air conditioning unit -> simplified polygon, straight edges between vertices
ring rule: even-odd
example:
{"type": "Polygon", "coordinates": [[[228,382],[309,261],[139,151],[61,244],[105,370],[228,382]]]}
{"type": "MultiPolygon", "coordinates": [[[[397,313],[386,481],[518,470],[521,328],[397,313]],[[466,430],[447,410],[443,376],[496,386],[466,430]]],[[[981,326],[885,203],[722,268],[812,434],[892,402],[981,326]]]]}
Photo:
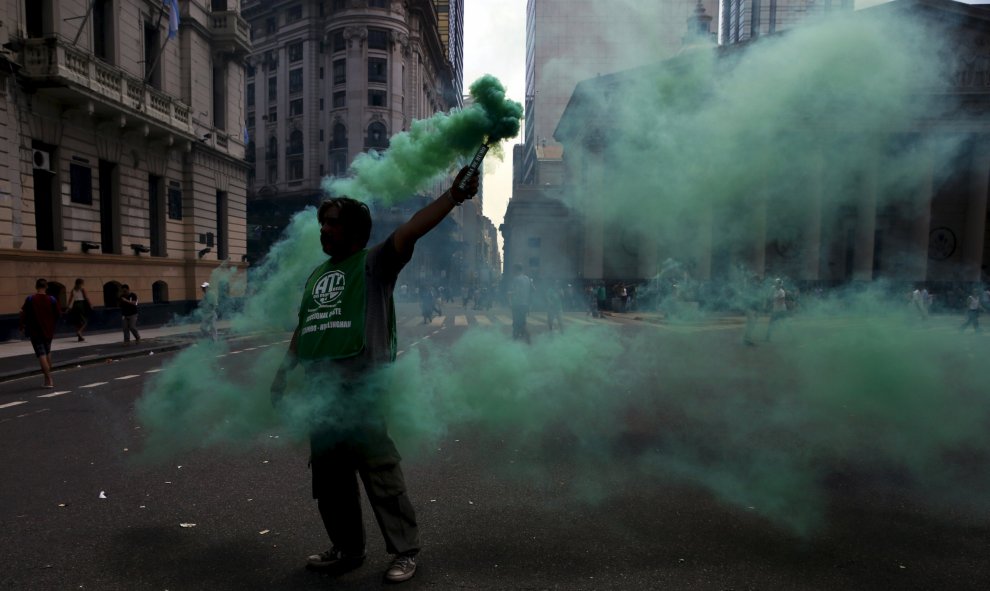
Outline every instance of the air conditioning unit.
{"type": "Polygon", "coordinates": [[[33,168],[51,172],[51,162],[50,155],[47,151],[36,149],[34,148],[32,158],[33,168]]]}

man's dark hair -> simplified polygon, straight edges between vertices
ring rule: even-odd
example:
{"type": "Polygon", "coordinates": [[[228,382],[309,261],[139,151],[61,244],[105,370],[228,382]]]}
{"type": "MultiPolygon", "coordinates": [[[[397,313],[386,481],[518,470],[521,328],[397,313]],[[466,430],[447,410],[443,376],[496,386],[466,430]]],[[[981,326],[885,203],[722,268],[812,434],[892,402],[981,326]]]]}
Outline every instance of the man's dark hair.
{"type": "Polygon", "coordinates": [[[323,202],[318,211],[318,220],[322,225],[324,215],[329,208],[336,207],[340,210],[340,219],[345,231],[353,243],[357,243],[363,248],[367,243],[370,237],[372,222],[370,211],[366,204],[351,198],[343,197],[337,197],[323,202]]]}
{"type": "Polygon", "coordinates": [[[48,284],[47,280],[43,278],[38,278],[36,281],[36,289],[42,289],[47,288],[48,284]]]}

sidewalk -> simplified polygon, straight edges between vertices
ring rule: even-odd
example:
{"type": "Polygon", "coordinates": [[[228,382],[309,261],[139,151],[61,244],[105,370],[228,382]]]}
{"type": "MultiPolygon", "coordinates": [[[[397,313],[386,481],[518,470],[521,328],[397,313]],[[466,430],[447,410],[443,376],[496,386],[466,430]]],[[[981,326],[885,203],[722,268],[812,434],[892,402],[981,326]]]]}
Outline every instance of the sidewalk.
{"type": "MultiPolygon", "coordinates": [[[[78,342],[76,336],[57,336],[52,342],[52,361],[54,370],[86,364],[98,363],[111,358],[122,358],[153,354],[179,349],[196,341],[200,336],[198,323],[171,326],[151,327],[138,327],[141,337],[140,342],[131,341],[130,346],[124,346],[122,330],[103,331],[84,334],[85,342],[78,342]]],[[[41,371],[28,339],[0,342],[0,382],[36,374],[40,375],[41,371]]],[[[229,326],[229,322],[221,321],[216,324],[222,334],[229,326]]]]}

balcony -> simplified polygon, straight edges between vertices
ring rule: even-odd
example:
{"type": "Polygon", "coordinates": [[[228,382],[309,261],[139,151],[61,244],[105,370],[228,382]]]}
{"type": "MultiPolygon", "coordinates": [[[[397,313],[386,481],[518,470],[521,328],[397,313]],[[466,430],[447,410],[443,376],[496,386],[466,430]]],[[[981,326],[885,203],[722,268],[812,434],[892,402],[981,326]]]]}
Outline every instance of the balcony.
{"type": "Polygon", "coordinates": [[[208,19],[214,47],[222,52],[242,57],[250,52],[252,47],[250,36],[250,26],[244,18],[236,10],[210,12],[208,19]]]}
{"type": "Polygon", "coordinates": [[[190,107],[180,100],[146,85],[143,80],[132,76],[115,66],[107,64],[90,54],[71,47],[66,40],[55,37],[37,39],[26,39],[22,54],[22,74],[29,84],[39,89],[50,93],[67,102],[92,100],[98,103],[97,109],[105,111],[122,112],[135,115],[149,123],[158,124],[165,133],[178,133],[191,136],[193,131],[190,107]]]}

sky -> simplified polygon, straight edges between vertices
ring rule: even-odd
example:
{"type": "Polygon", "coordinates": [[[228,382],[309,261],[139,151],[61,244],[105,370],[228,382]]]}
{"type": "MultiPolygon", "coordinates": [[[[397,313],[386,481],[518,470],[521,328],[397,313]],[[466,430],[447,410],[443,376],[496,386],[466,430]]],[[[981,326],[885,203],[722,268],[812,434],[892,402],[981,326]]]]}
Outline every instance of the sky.
{"type": "MultiPolygon", "coordinates": [[[[520,103],[524,103],[525,85],[525,40],[526,0],[466,0],[465,13],[464,72],[463,70],[464,88],[485,74],[491,74],[498,78],[506,88],[508,97],[520,103]]],[[[484,215],[492,221],[496,228],[502,223],[512,189],[512,146],[522,142],[522,130],[518,138],[504,142],[504,160],[500,162],[490,155],[485,162],[484,187],[484,215]]]]}

